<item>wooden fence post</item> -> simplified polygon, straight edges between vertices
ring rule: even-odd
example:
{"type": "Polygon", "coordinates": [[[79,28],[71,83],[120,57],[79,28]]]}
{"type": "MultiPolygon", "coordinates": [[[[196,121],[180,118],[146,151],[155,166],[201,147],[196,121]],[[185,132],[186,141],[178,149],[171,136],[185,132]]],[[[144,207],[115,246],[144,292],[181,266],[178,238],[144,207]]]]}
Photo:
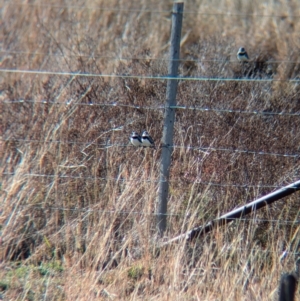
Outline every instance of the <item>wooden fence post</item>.
{"type": "Polygon", "coordinates": [[[170,59],[168,67],[168,75],[170,78],[167,83],[166,104],[164,115],[164,124],[162,142],[162,149],[160,169],[159,205],[157,215],[157,226],[161,235],[162,235],[166,228],[168,192],[169,188],[169,175],[172,151],[173,151],[173,131],[175,115],[175,109],[170,106],[176,106],[176,97],[178,82],[178,80],[172,79],[177,77],[178,73],[179,60],[180,56],[180,46],[183,11],[184,3],[177,2],[173,4],[171,37],[170,52],[170,59]]]}
{"type": "Polygon", "coordinates": [[[279,294],[279,301],[293,301],[295,300],[295,296],[297,285],[298,280],[296,279],[295,275],[291,274],[283,274],[280,281],[279,294]]]}

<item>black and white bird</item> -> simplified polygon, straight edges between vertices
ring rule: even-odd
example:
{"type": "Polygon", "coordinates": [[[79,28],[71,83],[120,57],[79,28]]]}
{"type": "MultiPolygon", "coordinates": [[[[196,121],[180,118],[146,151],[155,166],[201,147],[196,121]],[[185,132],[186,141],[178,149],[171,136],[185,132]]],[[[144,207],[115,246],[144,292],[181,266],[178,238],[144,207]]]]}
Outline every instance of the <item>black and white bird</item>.
{"type": "Polygon", "coordinates": [[[137,132],[132,132],[131,137],[130,135],[130,140],[133,145],[137,147],[142,146],[142,142],[141,137],[137,132]]]}
{"type": "Polygon", "coordinates": [[[153,140],[147,131],[144,131],[142,134],[141,141],[143,146],[148,147],[154,147],[155,149],[155,144],[153,140]]]}
{"type": "Polygon", "coordinates": [[[244,47],[240,47],[237,53],[237,59],[242,62],[247,62],[249,61],[249,57],[244,47]]]}

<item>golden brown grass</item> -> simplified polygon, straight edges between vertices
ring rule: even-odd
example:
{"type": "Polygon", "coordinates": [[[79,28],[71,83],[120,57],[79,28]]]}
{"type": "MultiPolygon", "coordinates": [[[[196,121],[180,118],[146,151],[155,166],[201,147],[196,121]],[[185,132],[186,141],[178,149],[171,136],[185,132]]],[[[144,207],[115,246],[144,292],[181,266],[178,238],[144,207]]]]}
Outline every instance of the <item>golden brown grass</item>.
{"type": "MultiPolygon", "coordinates": [[[[1,172],[1,274],[0,288],[5,299],[10,300],[268,300],[276,298],[278,280],[281,272],[293,269],[294,255],[300,240],[299,225],[292,222],[300,218],[298,193],[255,214],[257,219],[236,221],[192,243],[171,245],[156,256],[157,239],[155,225],[159,171],[160,150],[136,149],[127,144],[131,131],[147,129],[159,146],[163,124],[163,111],[158,109],[151,110],[143,107],[157,107],[165,102],[166,81],[124,77],[110,78],[48,74],[32,74],[1,72],[1,131],[2,139],[1,172]],[[287,246],[291,252],[282,264],[279,260],[280,254],[287,246]],[[100,105],[105,103],[117,103],[114,107],[100,105]],[[122,105],[136,105],[142,108],[130,108],[122,105]],[[21,103],[6,103],[23,99],[21,103]]],[[[298,154],[300,146],[299,116],[287,115],[300,111],[300,84],[284,80],[299,77],[300,21],[300,6],[297,0],[272,2],[227,0],[217,1],[187,1],[183,24],[180,74],[186,76],[225,77],[275,79],[267,82],[180,81],[178,91],[178,105],[213,109],[208,111],[194,110],[176,110],[174,149],[172,158],[168,224],[165,240],[258,197],[299,178],[299,157],[272,155],[258,153],[298,154]],[[253,61],[245,68],[233,60],[239,46],[244,46],[253,61]],[[237,111],[284,112],[280,115],[242,113],[237,111]],[[186,146],[210,147],[206,151],[186,146]],[[256,153],[235,152],[230,150],[250,150],[256,153]],[[238,112],[222,112],[217,110],[234,110],[238,112]]],[[[88,74],[167,75],[167,61],[154,58],[168,58],[171,1],[102,1],[55,1],[44,5],[37,1],[3,3],[1,27],[2,40],[1,69],[40,70],[56,72],[79,72],[88,74]]]]}

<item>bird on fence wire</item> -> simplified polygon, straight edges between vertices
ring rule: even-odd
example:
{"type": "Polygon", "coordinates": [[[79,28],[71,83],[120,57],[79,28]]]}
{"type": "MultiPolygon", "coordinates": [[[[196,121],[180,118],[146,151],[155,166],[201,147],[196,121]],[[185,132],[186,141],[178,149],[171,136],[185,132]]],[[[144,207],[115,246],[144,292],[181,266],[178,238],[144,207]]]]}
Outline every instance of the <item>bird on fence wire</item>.
{"type": "Polygon", "coordinates": [[[153,140],[147,131],[145,131],[142,133],[141,142],[142,140],[142,145],[146,147],[151,147],[156,148],[155,145],[154,141],[153,140]]]}
{"type": "Polygon", "coordinates": [[[132,132],[131,137],[130,135],[130,140],[133,145],[137,147],[139,147],[143,145],[142,143],[141,136],[136,132],[132,132]]]}
{"type": "Polygon", "coordinates": [[[237,59],[241,62],[247,62],[249,61],[249,57],[244,47],[240,47],[237,53],[237,59]]]}

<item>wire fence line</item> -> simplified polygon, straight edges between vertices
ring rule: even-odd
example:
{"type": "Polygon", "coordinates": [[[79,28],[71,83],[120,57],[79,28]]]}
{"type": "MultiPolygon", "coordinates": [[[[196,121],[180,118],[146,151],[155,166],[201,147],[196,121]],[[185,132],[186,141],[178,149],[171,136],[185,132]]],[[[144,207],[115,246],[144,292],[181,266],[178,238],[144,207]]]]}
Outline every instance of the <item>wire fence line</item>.
{"type": "MultiPolygon", "coordinates": [[[[141,109],[146,110],[164,110],[168,107],[162,104],[154,106],[145,106],[124,104],[116,102],[110,103],[95,103],[91,102],[87,103],[78,103],[72,99],[64,102],[61,101],[43,100],[38,101],[34,100],[30,100],[20,99],[18,100],[3,100],[2,104],[24,104],[28,103],[39,104],[64,105],[69,106],[69,105],[84,106],[117,107],[121,107],[134,109],[141,110],[141,109]]],[[[175,106],[170,106],[167,108],[182,110],[187,110],[207,112],[226,113],[231,113],[251,115],[276,116],[293,116],[300,117],[300,112],[278,112],[253,110],[253,111],[248,110],[226,109],[211,108],[194,106],[177,105],[175,106]]]]}
{"type": "MultiPolygon", "coordinates": [[[[24,209],[31,209],[41,210],[70,211],[75,212],[94,213],[98,213],[114,215],[136,215],[143,216],[156,217],[158,213],[152,213],[140,211],[128,210],[115,210],[97,209],[93,209],[89,207],[81,208],[76,207],[70,208],[66,207],[46,206],[42,205],[25,205],[27,206],[21,205],[17,208],[24,209]]],[[[233,218],[232,221],[241,222],[252,222],[253,224],[266,223],[274,223],[282,225],[300,225],[300,219],[290,220],[269,219],[253,217],[254,218],[233,218]]],[[[186,213],[165,213],[164,215],[171,217],[190,217],[193,215],[185,212],[186,213]]]]}
{"type": "MultiPolygon", "coordinates": [[[[170,80],[211,81],[227,81],[250,82],[272,82],[276,81],[293,82],[297,83],[300,82],[299,78],[285,80],[281,79],[277,79],[245,78],[223,78],[189,77],[183,77],[179,76],[175,77],[165,76],[150,76],[130,75],[126,74],[122,75],[116,74],[99,74],[76,72],[58,72],[54,71],[32,70],[6,69],[0,69],[0,72],[30,74],[67,76],[82,77],[93,77],[124,78],[154,79],[165,80],[170,80]]],[[[200,147],[172,146],[174,147],[192,149],[201,150],[205,149],[209,151],[226,151],[244,153],[251,154],[266,155],[264,154],[271,155],[289,157],[298,158],[299,154],[294,155],[288,154],[268,153],[245,150],[236,150],[221,148],[214,148],[210,147],[206,148],[200,147]]],[[[53,177],[68,178],[72,177],[75,178],[74,176],[58,175],[50,175],[24,174],[27,176],[53,177]]],[[[195,110],[195,107],[181,106],[176,106],[171,108],[182,109],[191,109],[195,110]]],[[[273,114],[272,112],[261,112],[261,114],[268,115],[283,115],[282,112],[273,114]]],[[[299,116],[300,114],[296,113],[288,113],[285,115],[294,116],[299,116]]],[[[220,112],[228,112],[232,113],[233,110],[217,110],[220,112]]],[[[104,147],[111,147],[116,145],[112,144],[109,146],[105,143],[104,147]]],[[[199,108],[199,110],[204,111],[208,110],[205,108],[199,108]]],[[[108,105],[113,106],[122,106],[120,105],[110,104],[108,105]]],[[[80,176],[76,176],[76,178],[82,179],[84,178],[80,176]]],[[[243,187],[249,188],[249,185],[243,185],[243,187]]],[[[165,105],[164,107],[156,108],[157,109],[165,109],[165,105]]],[[[252,111],[251,114],[259,114],[256,112],[252,111]]],[[[95,177],[90,177],[89,179],[95,180],[95,177]]],[[[118,181],[123,181],[123,179],[114,179],[118,181]]],[[[95,105],[90,103],[88,104],[81,104],[84,105],[95,105]]],[[[249,114],[249,111],[241,111],[243,112],[249,114]]],[[[101,178],[104,180],[109,180],[111,179],[105,178],[101,178]]],[[[234,110],[235,112],[240,113],[238,110],[234,110]]],[[[44,101],[41,103],[50,103],[44,101]]],[[[135,106],[133,108],[141,108],[135,106]]],[[[71,100],[68,104],[72,103],[71,100]]],[[[161,184],[161,181],[157,182],[161,184]]],[[[104,105],[102,104],[96,104],[99,105],[104,105]]],[[[54,143],[58,143],[57,141],[54,143]]]]}
{"type": "MultiPolygon", "coordinates": [[[[192,146],[173,145],[167,147],[178,149],[194,150],[199,151],[204,151],[207,155],[209,151],[214,152],[226,152],[247,154],[252,155],[273,156],[284,157],[288,157],[296,159],[300,157],[300,152],[294,154],[269,152],[239,149],[216,147],[192,146]]],[[[114,144],[108,143],[84,142],[69,141],[51,140],[24,139],[14,138],[0,138],[0,141],[4,141],[32,143],[50,143],[71,144],[87,146],[91,146],[93,145],[102,148],[120,147],[123,148],[127,147],[135,149],[142,149],[145,147],[138,147],[134,146],[128,142],[129,143],[112,143],[114,144]]],[[[163,148],[164,146],[157,145],[157,148],[163,148]]]]}
{"type": "MultiPolygon", "coordinates": [[[[99,55],[77,54],[56,54],[44,52],[32,52],[22,51],[4,50],[0,50],[0,53],[12,54],[29,55],[31,56],[36,55],[40,55],[52,57],[73,57],[80,58],[99,59],[125,61],[134,61],[138,60],[147,61],[163,61],[167,62],[171,60],[167,58],[162,58],[142,57],[115,57],[103,55],[99,55]]],[[[193,62],[197,63],[205,62],[228,63],[241,64],[237,59],[233,60],[227,59],[197,59],[185,58],[183,59],[179,59],[176,61],[183,62],[193,62]]],[[[268,60],[264,63],[269,64],[299,64],[299,61],[283,60],[268,60]]],[[[255,64],[255,61],[251,62],[255,64]]]]}
{"type": "MultiPolygon", "coordinates": [[[[250,257],[254,253],[271,254],[275,254],[277,255],[280,262],[281,262],[289,256],[293,255],[294,256],[299,256],[299,252],[295,251],[280,251],[260,248],[251,248],[250,251],[250,257]]],[[[8,240],[3,239],[2,241],[2,245],[3,247],[7,246],[9,247],[16,246],[21,244],[28,239],[32,239],[33,235],[31,234],[29,235],[24,235],[16,241],[12,239],[8,240]]],[[[234,251],[241,252],[243,255],[248,253],[249,252],[249,248],[236,247],[237,246],[229,245],[224,245],[222,249],[220,251],[221,254],[227,254],[225,253],[230,252],[232,253],[234,251]]],[[[42,235],[45,238],[47,238],[43,232],[44,231],[37,231],[34,236],[37,237],[42,235]]],[[[71,225],[76,226],[76,221],[77,220],[73,221],[71,225]]],[[[62,227],[62,231],[66,226],[69,226],[69,224],[62,227]]],[[[85,236],[85,234],[82,235],[85,236]]]]}
{"type": "MultiPolygon", "coordinates": [[[[159,10],[151,8],[126,8],[122,7],[118,8],[114,7],[87,6],[81,5],[65,5],[57,4],[37,3],[39,4],[33,3],[27,3],[11,1],[7,1],[6,4],[13,5],[35,7],[41,7],[61,9],[76,9],[99,10],[106,11],[125,12],[144,13],[167,14],[171,14],[173,10],[159,10]]],[[[216,13],[212,13],[204,12],[193,10],[185,10],[182,14],[194,14],[206,16],[223,16],[234,17],[232,16],[241,17],[249,17],[272,18],[284,18],[282,19],[291,18],[300,18],[300,15],[293,15],[289,14],[277,15],[267,14],[269,15],[259,14],[235,13],[228,12],[216,13]]]]}
{"type": "MultiPolygon", "coordinates": [[[[97,209],[93,209],[89,207],[81,208],[75,207],[71,208],[65,207],[47,206],[49,205],[44,206],[42,205],[26,205],[28,206],[21,205],[17,208],[24,209],[50,210],[61,211],[83,212],[86,213],[98,213],[114,215],[138,215],[143,216],[156,217],[158,213],[152,213],[140,211],[128,210],[115,210],[97,209]]],[[[251,218],[235,218],[231,220],[238,222],[251,222],[255,224],[264,223],[275,223],[283,225],[300,225],[300,219],[290,220],[269,219],[263,218],[258,218],[255,217],[251,218]]],[[[191,217],[193,214],[186,213],[165,213],[166,216],[173,217],[171,216],[178,217],[191,217]]]]}
{"type": "Polygon", "coordinates": [[[0,69],[0,72],[5,73],[25,74],[42,75],[72,76],[77,77],[88,77],[111,78],[139,79],[158,80],[173,80],[196,81],[214,81],[219,82],[221,81],[228,82],[285,82],[300,83],[300,78],[290,79],[268,78],[233,78],[211,77],[191,77],[181,76],[173,77],[169,76],[149,75],[140,75],[118,74],[99,74],[95,73],[73,72],[65,72],[41,70],[4,69],[3,69],[0,69]]]}
{"type": "MultiPolygon", "coordinates": [[[[159,180],[148,179],[138,180],[134,179],[130,180],[130,179],[107,177],[87,176],[77,175],[53,174],[26,173],[18,174],[25,177],[37,177],[55,179],[59,178],[60,179],[74,179],[96,181],[112,181],[125,183],[129,182],[140,183],[155,183],[157,184],[162,182],[159,180]]],[[[169,180],[170,183],[185,183],[196,184],[205,186],[226,187],[231,187],[243,189],[251,189],[272,188],[277,189],[285,187],[285,184],[279,185],[275,185],[255,184],[257,185],[249,184],[236,184],[222,183],[202,181],[197,179],[192,181],[187,179],[181,180],[183,179],[169,180]]],[[[1,176],[13,176],[17,173],[11,172],[3,172],[1,176]]],[[[78,166],[71,166],[74,167],[81,167],[80,165],[78,166]]],[[[189,189],[191,188],[186,188],[189,189]]]]}
{"type": "MultiPolygon", "coordinates": [[[[43,210],[44,213],[47,210],[75,212],[86,214],[82,217],[78,218],[72,220],[71,225],[76,226],[78,220],[82,221],[83,220],[89,217],[90,214],[96,213],[114,215],[112,216],[121,215],[131,216],[130,215],[142,217],[143,216],[156,218],[157,213],[146,213],[141,211],[137,211],[113,210],[106,210],[86,208],[68,208],[62,207],[44,206],[40,206],[34,205],[32,206],[18,206],[22,209],[39,210],[43,210]]],[[[295,249],[288,246],[282,251],[273,250],[267,249],[251,248],[251,253],[256,252],[254,253],[277,254],[278,258],[281,263],[289,256],[300,256],[300,250],[295,249]]],[[[251,219],[245,218],[240,218],[233,220],[239,223],[242,222],[251,223],[255,226],[259,227],[259,223],[274,223],[278,225],[289,225],[296,226],[300,224],[300,220],[288,220],[262,219],[255,217],[251,219]]],[[[235,251],[249,252],[249,248],[236,247],[231,244],[228,244],[223,246],[220,252],[223,253],[235,251]]],[[[19,244],[23,240],[32,239],[32,235],[28,235],[27,237],[22,236],[22,240],[18,239],[18,241],[13,243],[9,241],[3,240],[2,242],[2,246],[11,246],[19,244]]],[[[191,216],[185,213],[179,214],[166,213],[165,215],[171,217],[181,217],[188,218],[191,216]]],[[[40,235],[42,231],[37,231],[34,235],[40,235]]]]}

